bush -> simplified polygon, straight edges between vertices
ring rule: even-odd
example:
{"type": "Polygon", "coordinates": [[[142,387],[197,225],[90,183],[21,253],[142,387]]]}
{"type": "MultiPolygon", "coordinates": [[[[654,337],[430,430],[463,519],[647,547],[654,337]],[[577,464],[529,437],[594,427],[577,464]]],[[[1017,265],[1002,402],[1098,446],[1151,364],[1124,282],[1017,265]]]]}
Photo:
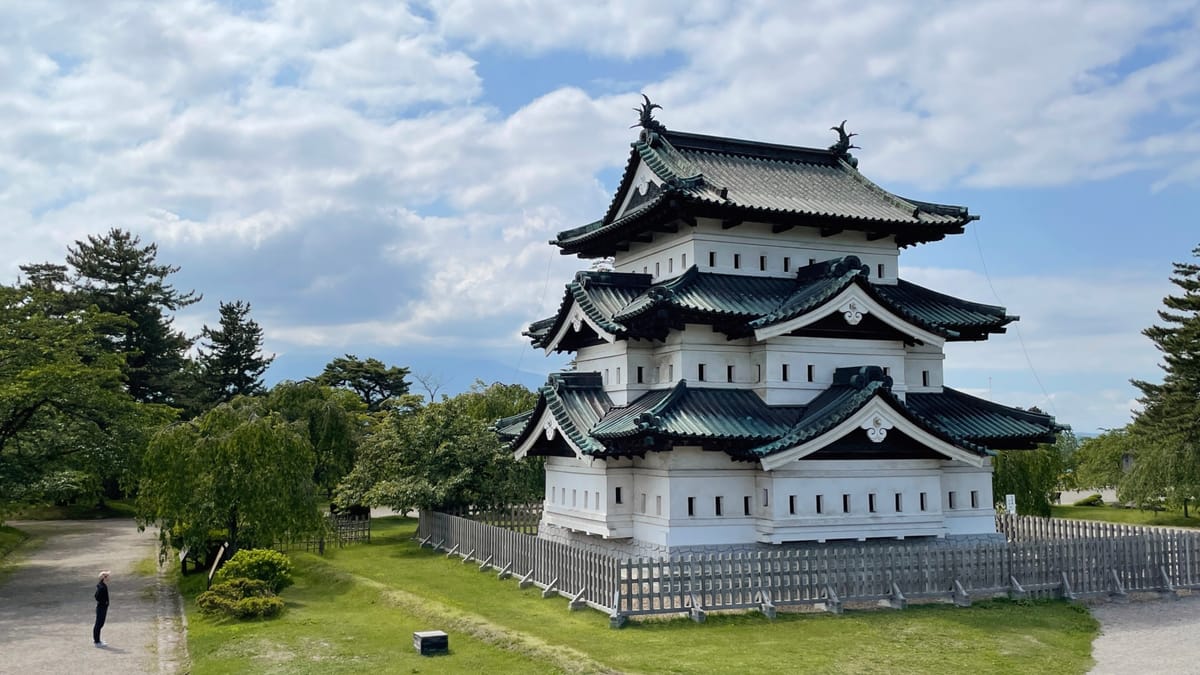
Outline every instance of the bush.
{"type": "Polygon", "coordinates": [[[261,580],[242,578],[237,578],[214,585],[210,590],[200,594],[197,598],[197,604],[203,613],[211,615],[223,615],[241,619],[273,617],[279,615],[284,606],[283,600],[274,594],[267,583],[261,580]]]}
{"type": "Polygon", "coordinates": [[[215,581],[222,582],[240,578],[259,580],[266,583],[274,594],[293,584],[291,575],[292,569],[290,561],[284,554],[270,549],[245,549],[239,551],[219,569],[215,581]]]}
{"type": "Polygon", "coordinates": [[[1078,500],[1073,503],[1073,506],[1103,506],[1104,502],[1101,495],[1096,493],[1078,500]]]}

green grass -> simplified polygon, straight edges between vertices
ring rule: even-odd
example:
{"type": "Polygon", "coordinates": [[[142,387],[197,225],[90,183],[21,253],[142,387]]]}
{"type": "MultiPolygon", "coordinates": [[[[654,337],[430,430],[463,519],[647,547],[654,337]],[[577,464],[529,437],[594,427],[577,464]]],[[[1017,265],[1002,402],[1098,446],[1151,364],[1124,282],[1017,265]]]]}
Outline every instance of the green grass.
{"type": "Polygon", "coordinates": [[[1058,518],[1082,519],[1131,524],[1176,527],[1200,527],[1200,515],[1193,509],[1189,509],[1189,517],[1185,518],[1182,511],[1167,510],[1158,512],[1107,506],[1092,507],[1074,506],[1052,506],[1052,516],[1058,518]]]}
{"type": "Polygon", "coordinates": [[[4,526],[0,525],[0,559],[4,558],[28,538],[28,534],[20,530],[10,526],[4,526]]]}
{"type": "MultiPolygon", "coordinates": [[[[564,598],[542,599],[538,588],[520,589],[514,580],[498,581],[495,575],[416,546],[410,539],[416,523],[403,519],[376,519],[372,544],[330,550],[325,557],[301,553],[292,554],[298,569],[297,584],[283,592],[289,608],[279,621],[219,624],[197,616],[189,604],[189,645],[196,673],[255,672],[468,672],[738,672],[897,673],[996,672],[1083,673],[1091,667],[1090,646],[1099,626],[1082,607],[1061,602],[983,602],[967,610],[946,605],[911,606],[907,611],[848,611],[842,616],[782,612],[774,622],[754,613],[710,615],[702,626],[683,617],[635,622],[620,630],[609,629],[607,616],[594,611],[568,612],[564,598]],[[417,658],[410,644],[411,632],[438,628],[450,633],[453,653],[447,657],[417,658]]],[[[184,597],[193,597],[201,577],[189,577],[184,597]]]]}
{"type": "Polygon", "coordinates": [[[100,504],[85,505],[81,504],[59,505],[30,505],[20,508],[13,513],[12,519],[19,520],[82,520],[112,518],[133,518],[135,514],[134,506],[132,500],[107,500],[100,504]]]}

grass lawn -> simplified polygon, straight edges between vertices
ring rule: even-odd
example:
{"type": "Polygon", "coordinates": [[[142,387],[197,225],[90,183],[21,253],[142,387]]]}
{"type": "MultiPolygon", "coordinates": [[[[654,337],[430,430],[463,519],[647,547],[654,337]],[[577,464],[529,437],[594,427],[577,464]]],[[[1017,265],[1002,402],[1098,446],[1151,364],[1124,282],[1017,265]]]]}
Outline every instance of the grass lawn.
{"type": "Polygon", "coordinates": [[[108,500],[99,505],[84,505],[80,504],[62,505],[29,505],[18,510],[12,515],[12,519],[19,520],[82,520],[108,518],[131,518],[135,516],[132,500],[108,500]]]}
{"type": "MultiPolygon", "coordinates": [[[[620,631],[608,628],[608,617],[595,611],[567,612],[565,598],[542,599],[537,588],[520,590],[515,580],[499,581],[495,575],[416,546],[411,540],[416,522],[404,519],[376,519],[372,544],[330,550],[325,557],[303,553],[292,554],[299,572],[296,585],[283,592],[289,610],[277,621],[216,624],[198,615],[189,603],[189,642],[195,673],[256,672],[746,672],[898,673],[985,672],[1083,673],[1091,667],[1090,649],[1099,627],[1083,607],[1060,602],[985,602],[966,610],[946,605],[913,606],[905,611],[848,611],[843,615],[781,613],[773,622],[757,614],[711,614],[702,626],[685,618],[632,622],[620,631]],[[422,659],[411,648],[412,631],[439,628],[451,634],[451,655],[422,659]]],[[[192,576],[185,581],[185,597],[193,597],[204,579],[192,576]]]]}
{"type": "Polygon", "coordinates": [[[4,558],[29,537],[26,533],[10,526],[0,526],[0,559],[4,558]]]}
{"type": "Polygon", "coordinates": [[[1131,524],[1176,527],[1200,527],[1200,515],[1193,509],[1189,509],[1189,517],[1185,518],[1182,511],[1167,510],[1158,512],[1103,506],[1094,507],[1086,506],[1052,506],[1052,516],[1058,518],[1082,519],[1131,524]]]}

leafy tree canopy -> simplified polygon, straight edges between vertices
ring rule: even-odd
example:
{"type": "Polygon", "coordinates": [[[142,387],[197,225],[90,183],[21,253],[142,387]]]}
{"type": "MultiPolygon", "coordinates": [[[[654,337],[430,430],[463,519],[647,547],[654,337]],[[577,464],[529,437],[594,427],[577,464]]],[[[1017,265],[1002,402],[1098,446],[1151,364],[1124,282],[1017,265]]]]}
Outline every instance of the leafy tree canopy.
{"type": "Polygon", "coordinates": [[[157,434],[149,446],[137,501],[139,523],[158,525],[165,545],[168,537],[178,537],[186,546],[203,547],[213,530],[223,530],[234,549],[252,545],[267,545],[290,536],[312,532],[320,527],[319,505],[313,478],[316,461],[309,439],[282,415],[269,411],[261,398],[240,397],[216,407],[195,420],[169,426],[157,434]]]}
{"type": "Polygon", "coordinates": [[[342,357],[338,357],[326,365],[322,374],[313,379],[316,383],[327,386],[349,389],[359,396],[371,412],[377,412],[383,409],[389,400],[398,398],[408,393],[409,385],[406,379],[410,371],[406,368],[386,366],[383,362],[373,358],[362,360],[350,353],[342,357]]]}
{"type": "Polygon", "coordinates": [[[1051,497],[1059,490],[1067,459],[1078,444],[1071,432],[1061,432],[1054,444],[1043,444],[1034,450],[1017,450],[999,451],[994,459],[993,490],[995,499],[1003,499],[1004,495],[1013,494],[1016,498],[1018,512],[1024,515],[1050,516],[1051,497]]]}
{"type": "Polygon", "coordinates": [[[173,329],[169,313],[200,301],[194,292],[179,293],[165,280],[180,268],[157,263],[157,246],[153,244],[142,246],[140,238],[115,227],[102,237],[91,236],[68,249],[67,262],[74,271],[73,283],[76,292],[83,301],[95,305],[103,312],[125,317],[129,320],[120,329],[110,333],[111,349],[125,357],[125,372],[129,393],[138,401],[175,404],[182,386],[179,377],[191,341],[180,332],[173,329]]]}
{"type": "Polygon", "coordinates": [[[121,319],[93,308],[69,310],[63,292],[42,284],[26,284],[18,288],[0,286],[0,508],[15,501],[62,500],[97,495],[103,477],[129,479],[136,470],[138,454],[152,429],[173,417],[167,408],[138,405],[125,390],[122,374],[123,357],[106,350],[103,337],[122,323],[121,319]]]}
{"type": "Polygon", "coordinates": [[[197,357],[202,399],[210,405],[226,402],[239,395],[250,396],[264,393],[262,376],[275,357],[262,355],[263,329],[249,316],[250,305],[241,301],[219,304],[220,321],[219,327],[214,329],[204,325],[201,334],[201,343],[197,357]]]}
{"type": "Polygon", "coordinates": [[[343,505],[359,503],[392,508],[398,510],[425,509],[450,511],[472,507],[487,508],[526,502],[539,498],[543,490],[542,466],[536,462],[517,462],[489,428],[496,418],[514,414],[532,406],[533,393],[518,385],[484,385],[478,381],[471,391],[427,405],[407,414],[395,414],[361,446],[358,461],[338,490],[338,502],[343,505]]]}
{"type": "Polygon", "coordinates": [[[366,424],[362,417],[366,406],[353,393],[319,385],[311,381],[299,382],[284,381],[278,384],[272,389],[265,403],[268,408],[296,426],[298,432],[306,436],[314,453],[315,465],[313,479],[316,485],[330,495],[339,482],[353,467],[358,445],[366,424]]]}

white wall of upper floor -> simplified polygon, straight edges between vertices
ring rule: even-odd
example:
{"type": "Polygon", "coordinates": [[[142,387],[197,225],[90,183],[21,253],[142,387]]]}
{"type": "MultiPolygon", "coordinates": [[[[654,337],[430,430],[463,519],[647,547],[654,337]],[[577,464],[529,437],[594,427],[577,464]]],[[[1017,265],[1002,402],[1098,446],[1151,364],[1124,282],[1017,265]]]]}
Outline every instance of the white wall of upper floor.
{"type": "Polygon", "coordinates": [[[699,218],[695,228],[681,223],[677,233],[654,233],[653,241],[646,243],[634,242],[629,251],[616,253],[614,271],[651,274],[656,283],[676,277],[695,264],[701,271],[751,276],[793,277],[798,269],[807,265],[849,255],[857,255],[870,269],[869,277],[873,283],[893,284],[897,282],[899,250],[892,235],[872,242],[865,233],[848,231],[825,237],[814,227],[795,227],[780,233],[773,233],[771,224],[747,222],[725,230],[718,219],[699,218]]]}
{"type": "Polygon", "coordinates": [[[669,388],[684,378],[693,386],[753,389],[768,405],[804,405],[830,386],[836,368],[876,365],[893,378],[893,392],[902,397],[909,392],[938,392],[943,386],[943,353],[940,347],[925,345],[905,345],[901,340],[873,340],[780,336],[761,341],[749,337],[733,340],[705,325],[688,325],[681,331],[672,331],[665,341],[623,340],[581,348],[576,355],[576,371],[600,373],[607,394],[619,405],[626,405],[650,390],[669,388]]]}

